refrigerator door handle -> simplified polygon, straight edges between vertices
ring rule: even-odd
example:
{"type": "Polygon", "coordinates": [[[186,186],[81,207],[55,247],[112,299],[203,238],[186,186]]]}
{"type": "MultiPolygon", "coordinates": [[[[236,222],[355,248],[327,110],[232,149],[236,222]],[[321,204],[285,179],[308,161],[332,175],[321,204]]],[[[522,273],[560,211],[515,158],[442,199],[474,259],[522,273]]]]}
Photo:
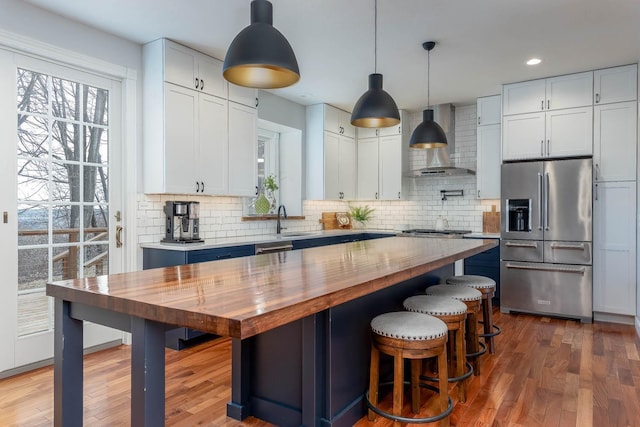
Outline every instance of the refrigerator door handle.
{"type": "Polygon", "coordinates": [[[507,242],[506,241],[505,246],[508,247],[528,248],[538,249],[537,248],[537,243],[519,243],[507,242]]]}
{"type": "Polygon", "coordinates": [[[550,248],[553,249],[577,250],[584,251],[585,249],[585,243],[573,245],[569,244],[565,244],[555,243],[555,242],[550,244],[550,248]]]}
{"type": "Polygon", "coordinates": [[[550,186],[549,179],[549,173],[545,171],[545,177],[544,206],[545,212],[544,223],[545,231],[549,231],[549,190],[550,186]]]}
{"type": "Polygon", "coordinates": [[[506,264],[505,267],[512,269],[530,270],[543,271],[554,272],[569,273],[573,273],[577,274],[584,275],[586,270],[584,267],[580,268],[555,267],[546,267],[530,265],[522,265],[506,264]]]}
{"type": "Polygon", "coordinates": [[[538,201],[539,207],[538,226],[538,230],[542,230],[543,226],[542,224],[543,212],[543,207],[542,203],[543,197],[542,191],[543,183],[542,184],[543,179],[542,174],[538,172],[538,201]]]}

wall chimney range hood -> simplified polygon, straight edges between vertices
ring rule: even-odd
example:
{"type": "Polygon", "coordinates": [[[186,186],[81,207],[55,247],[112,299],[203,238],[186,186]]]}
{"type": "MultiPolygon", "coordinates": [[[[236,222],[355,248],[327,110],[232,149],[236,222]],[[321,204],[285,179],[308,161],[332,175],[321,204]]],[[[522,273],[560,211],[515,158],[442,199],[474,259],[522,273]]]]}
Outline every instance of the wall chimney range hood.
{"type": "Polygon", "coordinates": [[[451,104],[442,104],[434,106],[435,120],[444,129],[448,143],[446,147],[425,149],[426,153],[426,167],[424,168],[412,171],[411,177],[434,177],[464,175],[475,175],[475,171],[470,169],[457,167],[451,163],[450,157],[455,151],[455,107],[451,104]]]}

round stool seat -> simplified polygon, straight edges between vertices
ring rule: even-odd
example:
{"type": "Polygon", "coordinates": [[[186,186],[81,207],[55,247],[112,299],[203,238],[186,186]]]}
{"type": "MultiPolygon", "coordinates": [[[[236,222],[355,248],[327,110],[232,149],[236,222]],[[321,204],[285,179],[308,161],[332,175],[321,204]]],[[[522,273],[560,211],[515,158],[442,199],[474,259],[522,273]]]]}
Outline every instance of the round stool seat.
{"type": "Polygon", "coordinates": [[[446,279],[447,284],[459,285],[463,285],[471,287],[478,290],[485,289],[495,289],[496,285],[495,281],[492,279],[487,277],[475,275],[461,275],[459,276],[453,276],[446,279]]]}
{"type": "Polygon", "coordinates": [[[409,311],[427,314],[435,316],[461,315],[467,312],[467,307],[464,303],[458,300],[448,297],[428,295],[417,295],[419,296],[408,297],[403,303],[404,308],[409,311]]]}
{"type": "Polygon", "coordinates": [[[432,316],[426,314],[413,312],[392,312],[380,315],[371,320],[371,325],[372,331],[377,334],[385,337],[406,340],[432,340],[446,335],[448,330],[446,324],[440,320],[432,316]]]}
{"type": "Polygon", "coordinates": [[[468,286],[462,285],[435,285],[427,288],[425,291],[427,295],[442,296],[456,299],[462,301],[480,301],[482,298],[482,293],[479,291],[468,286]]]}

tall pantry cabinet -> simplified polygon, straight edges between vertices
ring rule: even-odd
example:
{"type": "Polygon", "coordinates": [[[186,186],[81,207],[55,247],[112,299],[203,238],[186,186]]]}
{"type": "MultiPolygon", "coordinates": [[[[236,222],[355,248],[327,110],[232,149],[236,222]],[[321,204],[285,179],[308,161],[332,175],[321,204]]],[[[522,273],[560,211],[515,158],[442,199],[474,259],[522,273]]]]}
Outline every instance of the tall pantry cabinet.
{"type": "Polygon", "coordinates": [[[593,211],[594,225],[593,296],[594,318],[606,320],[613,315],[636,316],[636,203],[637,131],[637,64],[594,71],[594,147],[593,160],[594,168],[593,211]]]}
{"type": "Polygon", "coordinates": [[[222,76],[222,61],[218,60],[166,39],[160,39],[143,46],[144,73],[143,78],[143,126],[144,192],[150,193],[251,196],[255,194],[256,177],[255,172],[257,114],[254,89],[241,88],[228,84],[222,76]]]}
{"type": "Polygon", "coordinates": [[[477,199],[500,199],[501,141],[501,95],[495,95],[493,96],[482,97],[477,99],[477,164],[476,169],[477,199]]]}

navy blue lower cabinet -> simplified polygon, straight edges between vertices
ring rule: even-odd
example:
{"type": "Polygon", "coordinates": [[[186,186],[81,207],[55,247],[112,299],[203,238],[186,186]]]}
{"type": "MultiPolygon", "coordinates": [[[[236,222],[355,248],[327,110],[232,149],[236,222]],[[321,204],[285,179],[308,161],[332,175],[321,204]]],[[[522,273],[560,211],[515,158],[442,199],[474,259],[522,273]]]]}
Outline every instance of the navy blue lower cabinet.
{"type": "MultiPolygon", "coordinates": [[[[439,283],[442,279],[453,274],[453,265],[448,265],[431,272],[320,312],[244,340],[234,339],[232,355],[232,399],[227,406],[227,415],[238,420],[251,415],[282,427],[316,426],[329,427],[350,427],[365,415],[367,408],[364,395],[369,385],[369,370],[371,343],[370,321],[373,317],[386,312],[403,310],[402,302],[407,297],[423,293],[427,286],[439,283]]],[[[391,358],[381,357],[381,381],[389,381],[393,374],[393,364],[391,358]]]]}
{"type": "Polygon", "coordinates": [[[384,233],[370,233],[362,233],[348,234],[324,237],[317,237],[306,239],[293,240],[292,242],[294,250],[321,246],[325,246],[343,243],[355,242],[357,241],[374,239],[394,236],[396,234],[384,233]]]}
{"type": "MultiPolygon", "coordinates": [[[[254,245],[242,245],[229,247],[181,251],[164,249],[146,248],[143,249],[143,269],[167,267],[226,259],[254,255],[255,249],[254,245]]],[[[214,335],[209,334],[196,330],[181,327],[166,332],[166,347],[171,348],[176,350],[180,350],[190,344],[214,337],[214,335]]]]}
{"type": "Polygon", "coordinates": [[[500,299],[500,247],[499,245],[495,247],[474,256],[464,259],[464,274],[484,276],[493,279],[496,283],[496,290],[494,298],[492,300],[493,305],[499,305],[500,299]]]}

